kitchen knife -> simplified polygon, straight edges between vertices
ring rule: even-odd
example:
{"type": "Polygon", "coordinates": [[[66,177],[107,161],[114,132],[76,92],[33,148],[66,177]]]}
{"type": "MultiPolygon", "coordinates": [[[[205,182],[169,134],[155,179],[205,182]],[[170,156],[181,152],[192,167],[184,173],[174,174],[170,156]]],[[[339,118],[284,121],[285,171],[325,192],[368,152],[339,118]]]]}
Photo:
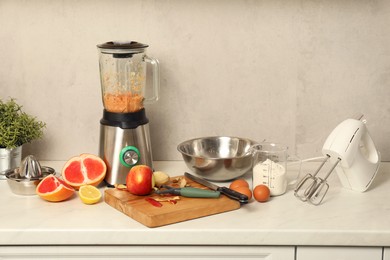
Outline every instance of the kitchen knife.
{"type": "Polygon", "coordinates": [[[160,194],[170,194],[182,196],[186,197],[199,198],[217,198],[221,195],[219,191],[209,190],[202,189],[189,187],[179,188],[175,188],[167,186],[164,187],[168,189],[162,190],[156,190],[155,193],[160,194]]]}
{"type": "Polygon", "coordinates": [[[213,190],[218,191],[232,199],[234,199],[240,202],[241,203],[248,203],[248,197],[245,195],[226,187],[221,187],[214,184],[202,178],[193,175],[187,172],[185,172],[185,177],[186,177],[192,180],[209,188],[213,190]]]}

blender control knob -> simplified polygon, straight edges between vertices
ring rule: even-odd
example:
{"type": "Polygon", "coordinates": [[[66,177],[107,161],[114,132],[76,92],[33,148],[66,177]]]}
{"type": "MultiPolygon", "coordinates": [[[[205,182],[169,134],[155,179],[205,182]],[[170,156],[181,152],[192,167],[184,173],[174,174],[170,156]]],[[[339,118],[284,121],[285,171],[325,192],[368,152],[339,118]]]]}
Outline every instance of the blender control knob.
{"type": "Polygon", "coordinates": [[[122,149],[120,155],[120,160],[122,164],[123,165],[127,167],[131,167],[135,165],[139,162],[141,156],[139,151],[136,147],[132,146],[127,146],[122,149]]]}

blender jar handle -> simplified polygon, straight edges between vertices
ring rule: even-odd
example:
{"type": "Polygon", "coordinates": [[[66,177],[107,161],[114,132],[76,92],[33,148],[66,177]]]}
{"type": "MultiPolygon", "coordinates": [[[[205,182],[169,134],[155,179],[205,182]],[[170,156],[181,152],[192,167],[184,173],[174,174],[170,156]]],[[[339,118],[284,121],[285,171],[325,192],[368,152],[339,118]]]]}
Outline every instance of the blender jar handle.
{"type": "Polygon", "coordinates": [[[153,103],[157,101],[159,99],[160,81],[159,65],[159,61],[156,59],[145,55],[145,61],[151,64],[152,65],[153,79],[153,96],[149,98],[145,98],[144,102],[147,104],[153,103]]]}

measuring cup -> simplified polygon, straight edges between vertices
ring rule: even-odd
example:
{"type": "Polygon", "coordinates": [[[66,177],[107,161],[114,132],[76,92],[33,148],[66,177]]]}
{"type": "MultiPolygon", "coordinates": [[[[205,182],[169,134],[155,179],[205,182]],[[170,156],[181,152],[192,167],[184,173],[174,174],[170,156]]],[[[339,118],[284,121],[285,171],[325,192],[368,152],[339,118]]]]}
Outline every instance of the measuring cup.
{"type": "Polygon", "coordinates": [[[295,184],[300,174],[301,160],[295,156],[288,156],[288,148],[286,145],[268,142],[263,142],[250,147],[253,155],[253,187],[262,184],[268,186],[271,196],[277,196],[285,193],[288,185],[295,184]]]}

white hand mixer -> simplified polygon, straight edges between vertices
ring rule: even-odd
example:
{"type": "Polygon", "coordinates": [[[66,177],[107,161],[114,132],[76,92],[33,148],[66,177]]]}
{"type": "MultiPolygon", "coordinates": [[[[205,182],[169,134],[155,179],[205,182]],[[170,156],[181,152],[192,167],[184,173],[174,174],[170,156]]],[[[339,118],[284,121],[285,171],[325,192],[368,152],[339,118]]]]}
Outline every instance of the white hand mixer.
{"type": "Polygon", "coordinates": [[[380,163],[380,155],[376,148],[372,139],[369,134],[365,123],[359,119],[348,119],[342,122],[333,130],[324,143],[322,150],[322,154],[326,157],[314,174],[307,174],[297,185],[294,191],[294,195],[303,201],[307,201],[312,204],[319,205],[324,198],[329,188],[327,179],[335,168],[342,185],[346,188],[356,191],[364,192],[370,186],[378,171],[380,163]],[[333,165],[324,178],[316,177],[328,159],[333,165]]]}

